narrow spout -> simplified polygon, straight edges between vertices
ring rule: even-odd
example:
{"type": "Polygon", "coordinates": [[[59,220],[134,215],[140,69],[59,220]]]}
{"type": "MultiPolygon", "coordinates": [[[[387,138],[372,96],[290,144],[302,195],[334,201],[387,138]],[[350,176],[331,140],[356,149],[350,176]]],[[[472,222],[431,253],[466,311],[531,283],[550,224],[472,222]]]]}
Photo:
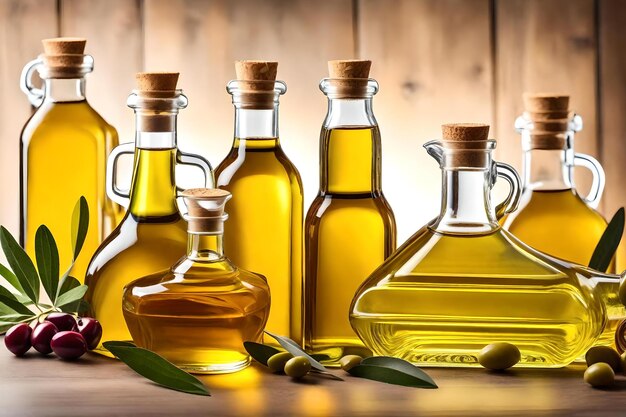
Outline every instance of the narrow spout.
{"type": "Polygon", "coordinates": [[[435,159],[440,165],[443,163],[444,148],[441,142],[436,140],[427,142],[423,145],[429,155],[435,159]]]}

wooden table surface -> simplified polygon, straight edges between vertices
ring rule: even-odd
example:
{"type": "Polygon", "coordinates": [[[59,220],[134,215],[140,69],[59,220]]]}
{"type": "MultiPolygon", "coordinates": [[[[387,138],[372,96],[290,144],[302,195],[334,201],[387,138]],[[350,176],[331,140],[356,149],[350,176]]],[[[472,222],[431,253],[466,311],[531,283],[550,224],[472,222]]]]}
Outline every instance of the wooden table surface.
{"type": "Polygon", "coordinates": [[[557,370],[514,370],[499,374],[480,369],[427,369],[441,388],[434,390],[407,388],[354,378],[336,370],[338,375],[345,376],[345,382],[309,377],[301,382],[294,382],[284,375],[273,375],[258,363],[236,374],[201,377],[212,392],[212,397],[193,396],[161,388],[137,375],[120,362],[90,354],[74,362],[64,362],[52,356],[43,357],[31,350],[24,358],[14,358],[1,343],[0,350],[0,416],[23,416],[28,417],[51,416],[107,416],[274,416],[417,416],[626,416],[626,377],[620,377],[616,386],[608,391],[590,388],[582,380],[584,367],[579,365],[557,370]]]}

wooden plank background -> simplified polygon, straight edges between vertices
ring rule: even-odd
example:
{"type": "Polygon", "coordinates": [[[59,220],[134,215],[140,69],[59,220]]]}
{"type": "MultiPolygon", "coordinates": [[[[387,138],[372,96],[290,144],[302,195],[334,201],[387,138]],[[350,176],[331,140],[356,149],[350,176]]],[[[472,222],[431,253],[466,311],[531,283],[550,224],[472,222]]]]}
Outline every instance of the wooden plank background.
{"type": "MultiPolygon", "coordinates": [[[[0,223],[18,232],[18,147],[20,131],[31,110],[17,83],[22,66],[41,51],[40,39],[53,36],[87,36],[87,52],[95,56],[95,71],[88,78],[88,98],[97,110],[119,130],[122,142],[133,139],[133,115],[124,102],[133,85],[133,73],[142,70],[180,70],[180,85],[189,97],[189,107],[181,112],[179,127],[180,148],[205,155],[216,166],[226,154],[232,142],[233,110],[224,86],[234,75],[234,59],[278,59],[279,77],[288,83],[288,92],[281,100],[280,129],[283,146],[303,176],[307,206],[312,199],[318,186],[318,137],[327,102],[316,86],[325,75],[327,59],[364,58],[373,59],[372,75],[382,86],[373,106],[383,134],[383,185],[398,220],[400,242],[436,214],[439,204],[438,168],[420,147],[427,140],[439,137],[440,123],[470,121],[491,123],[493,137],[499,140],[497,158],[520,167],[520,140],[511,124],[522,109],[521,93],[526,90],[560,91],[572,94],[572,107],[584,117],[585,129],[577,136],[576,149],[601,159],[607,174],[607,189],[600,209],[608,216],[626,203],[621,184],[626,158],[626,45],[626,2],[621,0],[320,0],[313,2],[306,0],[0,0],[0,193],[0,223]]],[[[576,173],[581,190],[589,184],[588,174],[576,173]]],[[[193,175],[185,171],[182,183],[195,183],[193,175]]]]}

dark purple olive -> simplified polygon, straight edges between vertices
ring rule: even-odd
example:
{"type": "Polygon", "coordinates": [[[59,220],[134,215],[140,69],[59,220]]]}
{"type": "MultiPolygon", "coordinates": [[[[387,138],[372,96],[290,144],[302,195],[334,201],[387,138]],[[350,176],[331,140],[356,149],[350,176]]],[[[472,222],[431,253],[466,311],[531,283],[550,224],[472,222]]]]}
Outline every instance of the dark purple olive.
{"type": "Polygon", "coordinates": [[[13,326],[7,331],[4,340],[7,349],[17,356],[22,356],[31,348],[31,337],[32,329],[27,323],[22,323],[13,326]]]}
{"type": "Polygon", "coordinates": [[[48,354],[52,352],[52,349],[50,345],[53,337],[58,331],[57,327],[51,322],[44,321],[44,322],[38,324],[33,331],[31,337],[31,342],[34,349],[43,354],[48,354]]]}
{"type": "Polygon", "coordinates": [[[70,314],[66,313],[54,312],[56,313],[51,313],[46,317],[45,321],[48,321],[52,323],[57,327],[58,331],[76,331],[77,329],[75,317],[70,314]]]}
{"type": "Polygon", "coordinates": [[[56,355],[62,359],[69,360],[77,359],[87,351],[87,343],[80,333],[72,331],[61,331],[53,336],[51,342],[51,348],[56,355]]]}
{"type": "Polygon", "coordinates": [[[78,318],[78,330],[84,338],[87,343],[88,349],[92,350],[97,347],[99,343],[102,336],[102,327],[98,320],[88,317],[78,318]]]}

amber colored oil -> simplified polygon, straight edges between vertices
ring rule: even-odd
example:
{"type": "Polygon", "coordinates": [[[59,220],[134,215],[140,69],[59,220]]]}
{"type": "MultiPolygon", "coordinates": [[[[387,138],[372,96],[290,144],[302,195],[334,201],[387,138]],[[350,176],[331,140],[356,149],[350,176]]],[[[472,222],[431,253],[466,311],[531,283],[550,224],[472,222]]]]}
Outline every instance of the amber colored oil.
{"type": "Polygon", "coordinates": [[[183,369],[196,373],[222,373],[236,371],[248,365],[251,360],[242,342],[253,341],[260,342],[269,307],[270,297],[267,283],[261,276],[236,268],[229,261],[211,262],[184,260],[165,274],[157,274],[141,279],[130,285],[124,297],[124,315],[136,344],[156,352],[183,369]]]}
{"type": "Polygon", "coordinates": [[[232,193],[233,197],[228,206],[229,219],[224,223],[224,253],[239,267],[262,274],[267,278],[272,294],[272,305],[266,329],[276,334],[288,336],[297,341],[302,341],[302,296],[303,196],[302,183],[298,172],[280,147],[278,138],[237,138],[231,151],[215,171],[217,186],[232,193]]]}
{"type": "Polygon", "coordinates": [[[340,357],[348,353],[368,354],[367,350],[352,329],[349,322],[349,306],[360,284],[395,250],[396,231],[393,213],[382,193],[380,183],[380,135],[377,127],[355,127],[336,129],[323,129],[321,135],[322,166],[321,171],[321,190],[309,209],[305,224],[305,348],[313,353],[330,355],[330,360],[323,363],[334,367],[340,357]]]}
{"type": "Polygon", "coordinates": [[[102,346],[102,342],[113,340],[130,340],[131,338],[122,314],[122,302],[123,288],[132,281],[144,276],[166,270],[185,254],[187,238],[186,223],[179,214],[176,202],[176,189],[174,177],[174,167],[177,149],[140,149],[136,150],[129,209],[120,224],[105,241],[94,256],[88,268],[86,282],[89,287],[86,297],[91,306],[90,314],[101,322],[103,329],[103,337],[96,352],[111,356],[102,346]]]}
{"type": "Polygon", "coordinates": [[[441,234],[424,227],[399,248],[388,261],[375,272],[361,288],[353,306],[350,319],[353,327],[377,355],[392,355],[417,364],[439,366],[478,366],[477,355],[482,348],[490,343],[505,341],[517,346],[523,354],[519,367],[561,367],[573,361],[593,344],[605,323],[603,303],[568,264],[551,258],[539,258],[507,232],[500,229],[488,234],[468,236],[441,234]]]}
{"type": "Polygon", "coordinates": [[[21,181],[22,196],[21,205],[21,238],[28,254],[35,259],[35,234],[40,225],[45,224],[51,231],[58,246],[61,269],[70,267],[73,256],[73,246],[71,240],[71,215],[80,196],[85,196],[90,211],[89,228],[82,250],[70,274],[83,283],[88,263],[101,242],[113,229],[121,216],[122,209],[105,197],[105,173],[106,157],[118,141],[117,132],[94,111],[86,101],[72,102],[44,102],[25,126],[21,138],[21,160],[22,164],[21,181]]]}
{"type": "MultiPolygon", "coordinates": [[[[563,189],[561,190],[529,190],[524,195],[519,209],[502,222],[508,230],[525,243],[538,250],[559,258],[582,265],[588,265],[595,248],[608,224],[601,215],[586,204],[573,189],[563,189]]],[[[607,272],[615,273],[615,264],[613,260],[607,272]]]]}

